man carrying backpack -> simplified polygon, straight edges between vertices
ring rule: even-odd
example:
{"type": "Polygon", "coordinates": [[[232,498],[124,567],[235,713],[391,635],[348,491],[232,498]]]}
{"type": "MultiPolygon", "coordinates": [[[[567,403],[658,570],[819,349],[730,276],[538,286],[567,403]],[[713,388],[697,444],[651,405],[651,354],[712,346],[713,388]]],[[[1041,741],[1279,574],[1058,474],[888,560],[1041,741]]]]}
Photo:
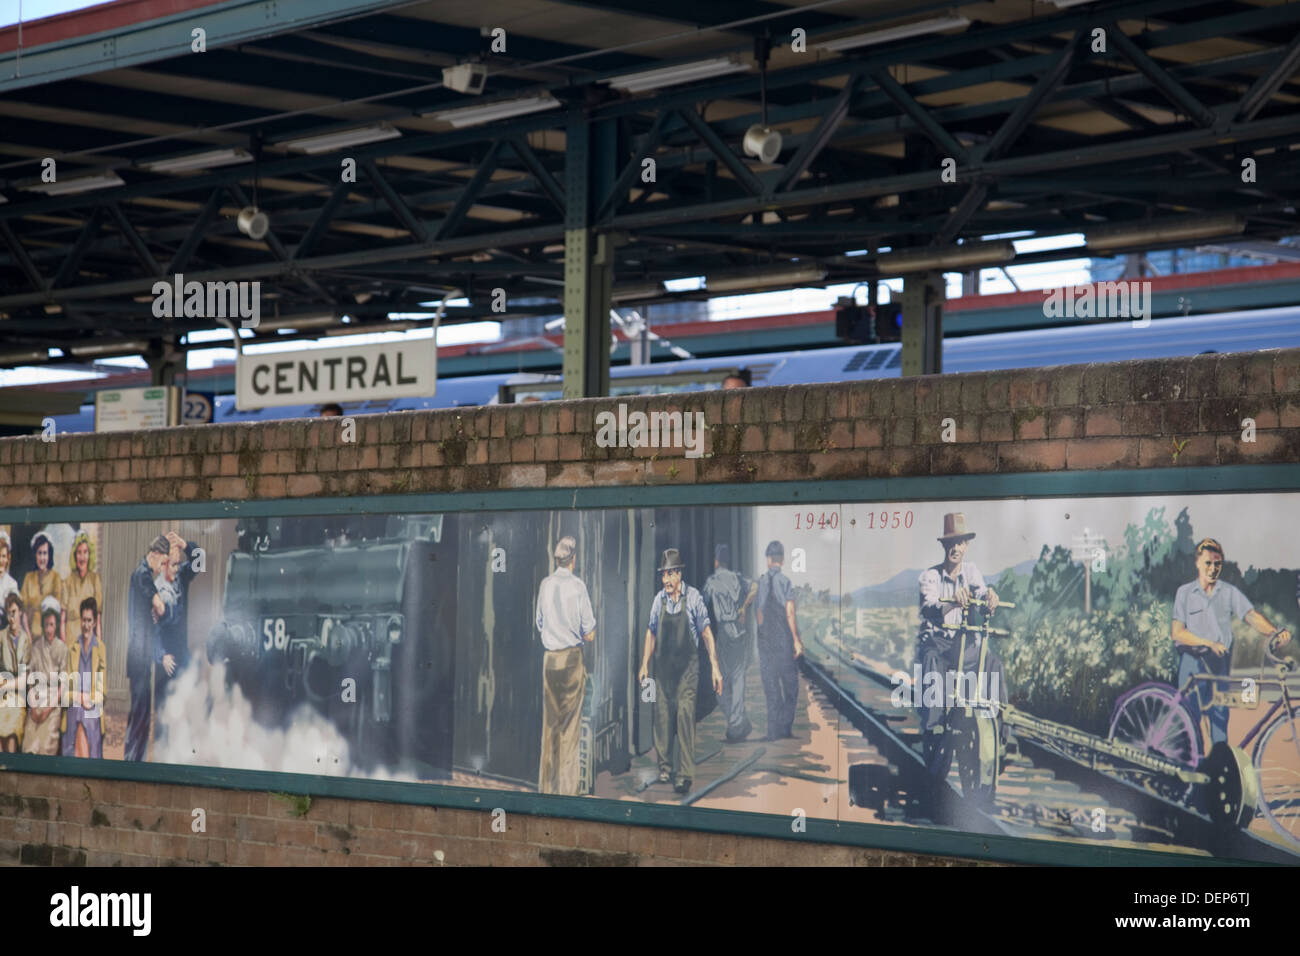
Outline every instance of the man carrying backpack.
{"type": "Polygon", "coordinates": [[[751,642],[744,614],[756,596],[758,585],[729,568],[730,560],[729,545],[722,543],[715,546],[714,572],[704,584],[703,593],[709,607],[710,619],[716,629],[717,645],[723,676],[722,704],[727,723],[725,741],[734,743],[744,740],[752,731],[744,699],[746,673],[750,657],[751,642]]]}

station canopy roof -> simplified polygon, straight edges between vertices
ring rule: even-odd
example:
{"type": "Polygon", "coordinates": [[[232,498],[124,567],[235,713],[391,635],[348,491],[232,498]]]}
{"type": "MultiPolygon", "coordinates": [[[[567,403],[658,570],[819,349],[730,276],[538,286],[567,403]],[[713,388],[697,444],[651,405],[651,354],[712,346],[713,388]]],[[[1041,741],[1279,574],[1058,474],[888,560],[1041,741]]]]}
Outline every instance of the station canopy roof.
{"type": "Polygon", "coordinates": [[[864,280],[926,269],[953,271],[1069,255],[1107,255],[1225,240],[1272,241],[1295,233],[1300,128],[1300,3],[1188,0],[1004,1],[958,4],[906,0],[475,0],[405,3],[317,0],[196,4],[127,0],[28,24],[0,32],[0,367],[142,353],[187,332],[221,327],[213,317],[155,316],[153,286],[178,274],[197,282],[261,282],[263,336],[399,327],[386,318],[459,289],[469,297],[445,321],[493,317],[493,289],[505,290],[509,315],[554,314],[563,291],[565,229],[585,223],[613,240],[615,304],[668,301],[663,280],[706,274],[712,294],[864,280]],[[1087,235],[1087,250],[1014,254],[1004,236],[1087,235]],[[748,155],[741,142],[763,118],[782,139],[776,157],[748,155]],[[238,218],[251,205],[268,215],[265,235],[238,218]],[[56,182],[43,179],[46,158],[54,160],[56,182]]]}

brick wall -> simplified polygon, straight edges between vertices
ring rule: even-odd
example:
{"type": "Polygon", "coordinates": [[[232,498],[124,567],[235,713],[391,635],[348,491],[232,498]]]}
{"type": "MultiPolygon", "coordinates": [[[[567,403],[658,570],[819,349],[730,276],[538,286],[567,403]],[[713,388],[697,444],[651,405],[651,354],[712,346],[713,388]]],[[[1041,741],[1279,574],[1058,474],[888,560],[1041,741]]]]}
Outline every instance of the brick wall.
{"type": "Polygon", "coordinates": [[[507,814],[505,832],[493,832],[490,812],[318,797],[303,807],[272,793],[6,772],[0,778],[0,864],[79,866],[150,865],[389,865],[410,863],[455,866],[548,865],[554,866],[719,865],[973,865],[971,861],[798,841],[507,814]],[[204,809],[206,832],[192,833],[193,809],[204,809]]]}
{"type": "Polygon", "coordinates": [[[355,444],[342,444],[336,419],[149,430],[128,435],[68,435],[46,444],[36,437],[0,439],[0,507],[353,495],[607,485],[691,484],[1075,469],[1164,467],[1300,460],[1300,349],[1271,352],[863,382],[850,385],[801,386],[626,400],[630,410],[703,409],[708,430],[704,458],[686,459],[681,450],[601,448],[595,442],[594,415],[619,403],[605,399],[357,417],[355,444]],[[1239,441],[1245,417],[1256,420],[1256,442],[1239,441]],[[955,443],[940,440],[944,418],[954,419],[955,443]]]}
{"type": "MultiPolygon", "coordinates": [[[[120,436],[100,435],[0,439],[0,507],[353,495],[607,485],[650,485],[1213,465],[1300,461],[1300,349],[1269,352],[815,386],[710,393],[696,397],[610,399],[398,414],[356,419],[356,443],[342,444],[337,419],[165,429],[120,436]],[[646,411],[703,409],[708,430],[705,458],[687,459],[680,450],[601,448],[595,444],[595,415],[620,403],[646,411]],[[1244,417],[1255,420],[1255,442],[1241,441],[1244,417]],[[952,418],[956,442],[941,441],[945,418],[952,418]]],[[[91,863],[176,861],[254,863],[432,861],[436,848],[454,863],[665,862],[933,862],[922,857],[792,842],[516,816],[507,835],[493,834],[481,813],[333,799],[315,801],[302,819],[268,794],[3,772],[0,776],[0,861],[91,863]],[[210,806],[208,835],[190,835],[190,809],[210,806]]]]}

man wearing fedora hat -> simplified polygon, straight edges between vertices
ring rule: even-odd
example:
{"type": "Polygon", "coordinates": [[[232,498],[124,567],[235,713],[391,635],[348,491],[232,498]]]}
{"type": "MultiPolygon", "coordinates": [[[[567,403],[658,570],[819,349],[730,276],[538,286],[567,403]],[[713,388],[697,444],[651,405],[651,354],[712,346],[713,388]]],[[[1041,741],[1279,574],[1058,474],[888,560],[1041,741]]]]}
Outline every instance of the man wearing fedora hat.
{"type": "Polygon", "coordinates": [[[799,683],[797,660],[804,652],[798,632],[793,587],[788,577],[783,574],[784,546],[779,540],[772,540],[764,550],[768,568],[758,583],[756,602],[757,644],[761,678],[766,702],[767,741],[793,737],[793,723],[796,715],[799,683]]]}
{"type": "Polygon", "coordinates": [[[653,600],[638,681],[644,686],[654,661],[655,712],[654,741],[658,756],[659,782],[674,780],[676,792],[685,793],[690,790],[694,774],[695,752],[695,715],[699,668],[698,648],[702,640],[710,662],[712,685],[715,693],[722,695],[723,681],[707,609],[700,591],[682,582],[683,565],[679,550],[671,548],[664,550],[659,570],[663,586],[653,600]]]}
{"type": "MultiPolygon", "coordinates": [[[[1180,586],[1175,596],[1171,634],[1180,658],[1178,686],[1183,686],[1192,675],[1202,673],[1229,676],[1233,638],[1231,618],[1235,616],[1270,638],[1270,646],[1275,649],[1290,642],[1290,632],[1283,628],[1275,629],[1253,606],[1248,598],[1233,584],[1219,580],[1224,560],[1223,548],[1214,538],[1205,538],[1196,546],[1195,554],[1198,579],[1180,586]]],[[[1212,744],[1227,740],[1229,712],[1227,706],[1208,707],[1212,744]]],[[[1200,723],[1201,709],[1212,700],[1212,689],[1203,682],[1184,700],[1198,727],[1200,723]]]]}
{"type": "MultiPolygon", "coordinates": [[[[961,639],[960,632],[945,629],[944,625],[961,625],[963,610],[972,598],[987,600],[990,612],[998,606],[998,595],[988,586],[976,565],[965,558],[968,544],[977,535],[967,530],[964,513],[948,513],[944,515],[943,533],[938,539],[945,551],[944,560],[922,572],[918,580],[921,626],[918,635],[916,658],[924,675],[952,670],[973,671],[978,667],[980,648],[974,632],[967,635],[964,661],[956,661],[961,639]]],[[[948,702],[944,701],[938,706],[921,705],[918,709],[921,720],[926,763],[932,777],[941,778],[947,775],[952,754],[946,743],[944,720],[948,702]]],[[[996,687],[1003,703],[1007,701],[1002,663],[990,645],[985,656],[986,687],[996,687]]],[[[941,685],[946,688],[950,683],[945,680],[941,685]]]]}

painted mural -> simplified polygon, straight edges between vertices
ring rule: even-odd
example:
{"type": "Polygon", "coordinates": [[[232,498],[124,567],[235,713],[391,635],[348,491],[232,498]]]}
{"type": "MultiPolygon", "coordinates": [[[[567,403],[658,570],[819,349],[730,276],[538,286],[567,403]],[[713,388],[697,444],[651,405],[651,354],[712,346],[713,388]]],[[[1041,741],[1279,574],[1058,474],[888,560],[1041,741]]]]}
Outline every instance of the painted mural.
{"type": "Polygon", "coordinates": [[[1300,553],[1280,530],[1296,496],[1250,494],[330,516],[141,522],[18,524],[0,527],[0,748],[13,752],[364,777],[777,814],[797,829],[808,818],[969,831],[1252,860],[1300,861],[1300,681],[1296,675],[1300,553]]]}

